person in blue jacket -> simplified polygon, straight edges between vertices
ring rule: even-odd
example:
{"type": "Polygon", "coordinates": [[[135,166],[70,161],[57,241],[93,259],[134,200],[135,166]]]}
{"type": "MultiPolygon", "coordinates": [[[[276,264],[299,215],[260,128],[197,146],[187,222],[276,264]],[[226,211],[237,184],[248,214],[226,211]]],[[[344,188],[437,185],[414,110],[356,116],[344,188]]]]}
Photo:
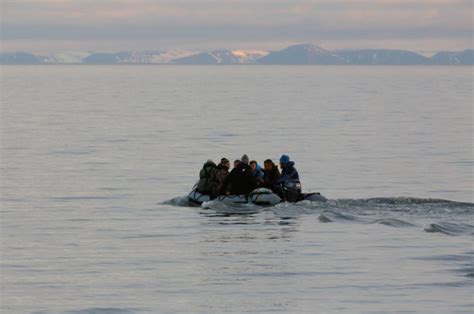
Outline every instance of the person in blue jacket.
{"type": "Polygon", "coordinates": [[[264,183],[264,173],[260,165],[255,160],[251,160],[249,164],[251,168],[251,172],[252,174],[255,178],[259,186],[264,183]]]}
{"type": "Polygon", "coordinates": [[[292,161],[290,161],[290,157],[287,155],[282,155],[280,159],[280,168],[282,169],[280,178],[278,179],[277,183],[282,184],[283,184],[288,180],[299,180],[299,176],[298,171],[297,171],[294,166],[296,164],[292,161]]]}

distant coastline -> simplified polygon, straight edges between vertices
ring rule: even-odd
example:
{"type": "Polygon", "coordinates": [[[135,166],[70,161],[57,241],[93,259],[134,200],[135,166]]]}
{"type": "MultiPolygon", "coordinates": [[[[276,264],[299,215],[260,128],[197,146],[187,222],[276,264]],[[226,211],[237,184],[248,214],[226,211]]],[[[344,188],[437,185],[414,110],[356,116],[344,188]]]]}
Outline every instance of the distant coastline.
{"type": "Polygon", "coordinates": [[[299,44],[277,51],[245,50],[228,50],[224,49],[211,51],[167,50],[122,52],[71,52],[53,53],[46,55],[42,55],[26,52],[0,52],[0,64],[84,64],[131,64],[154,65],[176,64],[199,65],[327,65],[470,65],[474,65],[474,49],[469,49],[462,51],[447,51],[439,52],[430,57],[424,56],[415,52],[404,50],[375,49],[327,50],[313,44],[299,44]]]}

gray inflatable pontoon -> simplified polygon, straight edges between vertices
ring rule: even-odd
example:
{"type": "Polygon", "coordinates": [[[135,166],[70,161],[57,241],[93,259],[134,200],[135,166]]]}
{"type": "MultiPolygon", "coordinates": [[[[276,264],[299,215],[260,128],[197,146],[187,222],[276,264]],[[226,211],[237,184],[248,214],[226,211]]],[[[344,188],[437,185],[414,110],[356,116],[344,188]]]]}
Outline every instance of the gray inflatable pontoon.
{"type": "MultiPolygon", "coordinates": [[[[218,196],[215,200],[231,203],[240,204],[253,204],[261,206],[273,206],[278,204],[283,201],[278,195],[274,193],[269,189],[264,188],[260,188],[251,192],[247,198],[245,195],[224,195],[218,196]]],[[[203,203],[211,200],[210,195],[204,194],[194,190],[189,193],[188,197],[188,201],[191,205],[195,206],[199,206],[203,203]]],[[[305,194],[301,194],[298,201],[304,201],[325,202],[328,200],[319,193],[307,193],[305,194]]]]}

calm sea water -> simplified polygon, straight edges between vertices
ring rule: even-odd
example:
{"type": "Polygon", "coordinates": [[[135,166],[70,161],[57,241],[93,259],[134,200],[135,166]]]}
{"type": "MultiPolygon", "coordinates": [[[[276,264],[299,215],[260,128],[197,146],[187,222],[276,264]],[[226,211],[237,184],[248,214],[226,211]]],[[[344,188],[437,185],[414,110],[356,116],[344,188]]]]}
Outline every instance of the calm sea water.
{"type": "Polygon", "coordinates": [[[4,313],[134,313],[216,312],[254,313],[273,312],[295,313],[370,312],[471,313],[474,307],[473,102],[473,67],[454,67],[142,66],[4,66],[1,70],[1,308],[4,313]],[[224,212],[184,206],[183,198],[197,179],[198,171],[206,159],[237,158],[244,153],[260,161],[287,153],[296,163],[305,190],[320,192],[331,200],[328,204],[307,203],[266,208],[249,215],[228,215],[224,212]]]}

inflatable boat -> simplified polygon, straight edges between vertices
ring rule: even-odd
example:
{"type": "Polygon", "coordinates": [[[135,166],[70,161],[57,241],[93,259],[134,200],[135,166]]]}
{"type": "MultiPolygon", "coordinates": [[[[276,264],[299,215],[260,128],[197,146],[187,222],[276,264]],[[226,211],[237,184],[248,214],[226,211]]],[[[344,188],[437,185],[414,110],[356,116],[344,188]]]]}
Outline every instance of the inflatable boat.
{"type": "MultiPolygon", "coordinates": [[[[273,206],[285,201],[289,202],[310,201],[325,202],[328,200],[319,193],[303,193],[299,192],[296,196],[290,194],[288,190],[283,188],[285,198],[283,201],[277,194],[266,188],[258,188],[251,192],[248,196],[244,195],[222,195],[213,199],[225,202],[239,204],[253,204],[261,206],[273,206]]],[[[188,198],[189,205],[199,206],[203,203],[211,200],[210,195],[202,194],[195,189],[189,193],[188,198]]]]}

